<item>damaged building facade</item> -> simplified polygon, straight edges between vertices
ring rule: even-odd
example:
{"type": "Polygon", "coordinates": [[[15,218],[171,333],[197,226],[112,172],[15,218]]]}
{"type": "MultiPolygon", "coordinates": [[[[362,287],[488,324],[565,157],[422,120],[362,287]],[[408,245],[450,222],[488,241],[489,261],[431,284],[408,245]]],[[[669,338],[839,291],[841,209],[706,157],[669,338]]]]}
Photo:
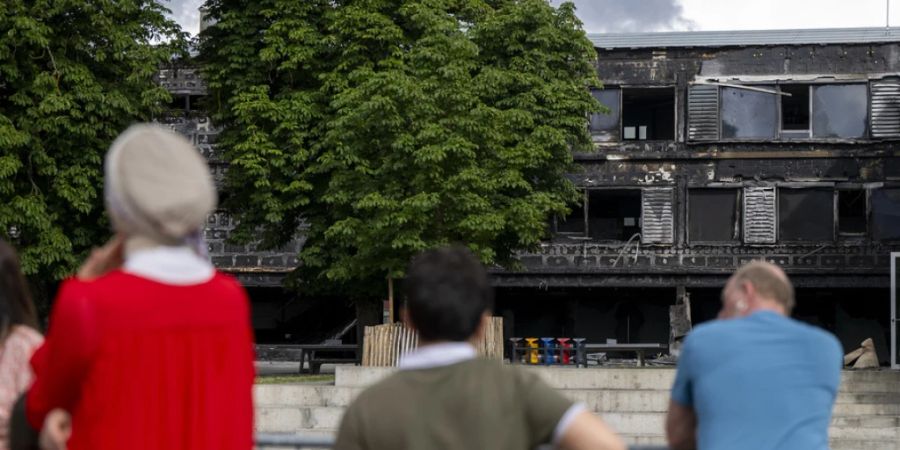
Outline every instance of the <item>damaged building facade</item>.
{"type": "Polygon", "coordinates": [[[596,152],[575,155],[581,170],[571,178],[583,192],[583,202],[568,216],[554,219],[553,237],[536,252],[523,254],[524,272],[496,274],[500,306],[514,335],[578,335],[594,340],[614,338],[621,342],[668,342],[669,306],[686,301],[694,323],[714,318],[719,309],[721,288],[730,273],[747,261],[761,258],[783,266],[797,288],[798,306],[793,316],[835,332],[849,352],[871,336],[884,363],[890,359],[890,252],[900,248],[900,29],[861,29],[662,33],[590,36],[599,54],[598,73],[605,86],[592,92],[610,111],[589,119],[596,152]]]}
{"type": "MultiPolygon", "coordinates": [[[[570,176],[584,196],[568,217],[556,217],[550,225],[553,234],[537,251],[521,253],[522,271],[496,271],[497,314],[503,316],[506,336],[578,336],[594,341],[669,343],[671,306],[681,303],[694,324],[716,317],[721,289],[729,274],[748,260],[763,258],[783,266],[797,287],[796,317],[837,333],[848,352],[871,336],[883,362],[890,359],[889,253],[900,248],[900,29],[882,29],[659,33],[590,36],[599,54],[597,71],[605,86],[592,92],[610,112],[589,117],[595,152],[574,155],[579,169],[570,176]]],[[[293,340],[305,327],[297,318],[317,307],[280,289],[281,280],[295,265],[302,239],[277,252],[258,252],[251,246],[236,246],[225,242],[231,225],[225,213],[211,215],[207,233],[212,259],[219,268],[236,274],[251,292],[258,336],[293,340]]],[[[193,70],[165,70],[159,79],[175,95],[174,113],[162,121],[193,139],[209,159],[217,177],[225,168],[215,153],[216,130],[195,106],[206,92],[193,70]]],[[[353,313],[350,307],[328,313],[345,319],[353,313]]],[[[343,321],[337,320],[327,326],[340,329],[343,321]]]]}

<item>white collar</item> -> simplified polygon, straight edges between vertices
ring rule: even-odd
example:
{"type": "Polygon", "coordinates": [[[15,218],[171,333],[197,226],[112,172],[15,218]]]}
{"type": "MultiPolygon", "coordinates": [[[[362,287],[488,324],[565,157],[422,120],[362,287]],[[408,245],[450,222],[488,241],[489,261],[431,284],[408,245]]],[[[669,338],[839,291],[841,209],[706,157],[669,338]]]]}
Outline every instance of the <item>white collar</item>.
{"type": "Polygon", "coordinates": [[[466,342],[447,342],[423,346],[411,352],[401,356],[398,366],[399,370],[411,370],[433,368],[446,366],[473,359],[476,357],[476,352],[473,346],[466,342]]]}
{"type": "Polygon", "coordinates": [[[196,254],[192,249],[185,247],[161,246],[152,248],[133,251],[127,255],[122,270],[127,273],[169,285],[190,285],[199,284],[210,280],[215,275],[215,270],[209,261],[196,254]]]}

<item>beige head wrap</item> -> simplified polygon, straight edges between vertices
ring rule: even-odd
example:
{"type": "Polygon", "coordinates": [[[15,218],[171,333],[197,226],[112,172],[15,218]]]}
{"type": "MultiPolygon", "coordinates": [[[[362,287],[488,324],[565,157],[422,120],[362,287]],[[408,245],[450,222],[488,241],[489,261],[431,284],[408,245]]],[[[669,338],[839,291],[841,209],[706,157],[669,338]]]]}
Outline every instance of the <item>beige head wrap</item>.
{"type": "Polygon", "coordinates": [[[183,137],[159,126],[139,124],[130,127],[117,138],[106,155],[105,180],[106,205],[115,229],[127,237],[126,251],[141,247],[164,245],[199,245],[207,215],[215,208],[217,198],[215,188],[206,162],[196,149],[183,137]]]}

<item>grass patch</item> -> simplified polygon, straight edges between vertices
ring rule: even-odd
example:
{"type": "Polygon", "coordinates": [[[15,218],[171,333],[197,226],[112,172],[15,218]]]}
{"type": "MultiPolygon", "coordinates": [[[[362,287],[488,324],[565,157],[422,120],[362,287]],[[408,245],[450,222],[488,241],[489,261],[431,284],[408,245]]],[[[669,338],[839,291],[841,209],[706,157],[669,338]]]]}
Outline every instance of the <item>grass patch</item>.
{"type": "Polygon", "coordinates": [[[306,375],[296,374],[298,375],[286,375],[264,376],[257,376],[255,380],[255,384],[278,384],[301,383],[324,382],[334,382],[334,375],[328,374],[320,375],[322,374],[306,375]]]}

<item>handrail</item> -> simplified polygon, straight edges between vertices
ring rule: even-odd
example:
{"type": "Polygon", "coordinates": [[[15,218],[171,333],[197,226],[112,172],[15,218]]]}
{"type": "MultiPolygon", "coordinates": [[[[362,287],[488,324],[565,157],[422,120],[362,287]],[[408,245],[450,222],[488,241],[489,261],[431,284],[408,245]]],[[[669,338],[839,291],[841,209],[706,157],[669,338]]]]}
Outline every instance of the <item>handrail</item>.
{"type": "MultiPolygon", "coordinates": [[[[319,448],[323,448],[330,449],[335,445],[335,440],[333,436],[318,436],[302,435],[286,433],[256,433],[256,444],[257,448],[273,447],[287,447],[296,449],[319,448]]],[[[628,450],[668,450],[667,446],[643,445],[638,445],[634,446],[630,446],[628,450]]]]}

